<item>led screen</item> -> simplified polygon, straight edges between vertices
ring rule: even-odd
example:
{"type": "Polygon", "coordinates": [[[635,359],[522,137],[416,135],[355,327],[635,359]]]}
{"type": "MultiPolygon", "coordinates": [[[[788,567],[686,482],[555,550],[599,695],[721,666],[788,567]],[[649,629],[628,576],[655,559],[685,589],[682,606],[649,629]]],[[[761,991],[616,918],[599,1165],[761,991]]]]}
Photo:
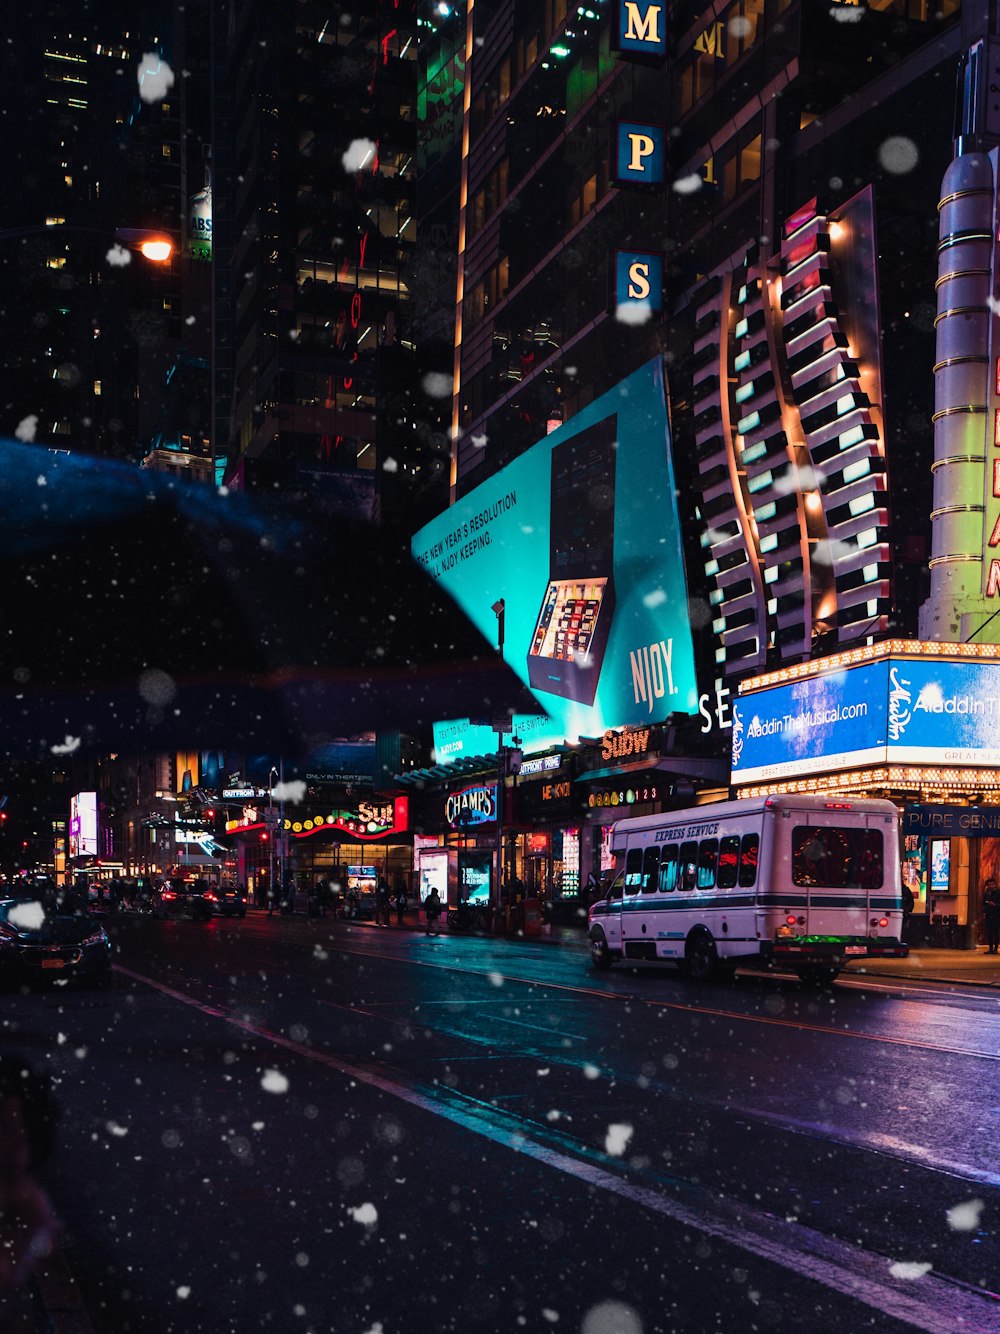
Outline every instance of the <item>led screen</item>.
{"type": "Polygon", "coordinates": [[[1000,766],[1000,705],[995,668],[975,663],[893,658],[812,677],[743,696],[734,701],[732,766],[734,782],[762,781],[876,763],[1000,766]]]}

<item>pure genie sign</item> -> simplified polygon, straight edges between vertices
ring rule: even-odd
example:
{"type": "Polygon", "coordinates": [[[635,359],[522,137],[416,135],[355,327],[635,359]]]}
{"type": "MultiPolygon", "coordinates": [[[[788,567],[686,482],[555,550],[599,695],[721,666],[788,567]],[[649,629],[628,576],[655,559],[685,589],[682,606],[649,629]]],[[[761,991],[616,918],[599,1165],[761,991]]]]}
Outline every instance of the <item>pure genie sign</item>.
{"type": "Polygon", "coordinates": [[[549,717],[531,727],[529,749],[535,750],[628,724],[652,724],[673,712],[696,713],[699,704],[661,365],[658,359],[643,366],[418,532],[413,541],[414,557],[448,590],[488,639],[496,640],[495,601],[505,600],[505,659],[538,696],[549,717]]]}

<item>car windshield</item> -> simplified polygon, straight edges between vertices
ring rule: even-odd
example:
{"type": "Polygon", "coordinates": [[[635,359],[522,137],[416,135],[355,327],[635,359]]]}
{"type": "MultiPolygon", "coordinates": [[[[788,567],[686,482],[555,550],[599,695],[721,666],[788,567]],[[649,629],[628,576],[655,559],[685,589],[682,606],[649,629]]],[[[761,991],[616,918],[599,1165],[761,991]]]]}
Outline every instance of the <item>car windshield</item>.
{"type": "Polygon", "coordinates": [[[72,890],[55,890],[21,896],[0,902],[0,922],[7,922],[21,930],[39,928],[45,918],[78,914],[86,911],[72,890]]]}

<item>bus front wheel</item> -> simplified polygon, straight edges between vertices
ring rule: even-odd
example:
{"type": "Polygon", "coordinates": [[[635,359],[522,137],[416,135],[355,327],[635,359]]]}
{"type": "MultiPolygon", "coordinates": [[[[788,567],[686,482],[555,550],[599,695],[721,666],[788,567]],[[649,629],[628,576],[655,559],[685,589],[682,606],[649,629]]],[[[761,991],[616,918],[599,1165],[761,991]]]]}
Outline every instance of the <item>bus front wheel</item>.
{"type": "Polygon", "coordinates": [[[840,969],[834,966],[814,965],[809,965],[798,970],[799,976],[804,985],[814,988],[825,988],[830,986],[839,975],[840,969]]]}
{"type": "Polygon", "coordinates": [[[718,955],[714,939],[707,930],[699,930],[692,933],[687,940],[685,951],[685,972],[695,982],[706,982],[716,975],[719,967],[718,955]]]}
{"type": "Polygon", "coordinates": [[[599,932],[591,938],[590,947],[592,964],[596,969],[603,970],[609,969],[613,961],[613,957],[605,936],[599,932]]]}

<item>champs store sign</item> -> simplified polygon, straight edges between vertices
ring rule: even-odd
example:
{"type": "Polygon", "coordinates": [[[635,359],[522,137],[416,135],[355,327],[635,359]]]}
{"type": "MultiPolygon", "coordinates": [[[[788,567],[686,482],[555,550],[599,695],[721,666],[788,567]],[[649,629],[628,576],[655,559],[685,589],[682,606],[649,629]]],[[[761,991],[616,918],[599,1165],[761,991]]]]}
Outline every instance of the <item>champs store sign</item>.
{"type": "Polygon", "coordinates": [[[497,816],[497,784],[471,786],[448,796],[445,803],[445,821],[451,828],[464,828],[494,821],[497,816]]]}

